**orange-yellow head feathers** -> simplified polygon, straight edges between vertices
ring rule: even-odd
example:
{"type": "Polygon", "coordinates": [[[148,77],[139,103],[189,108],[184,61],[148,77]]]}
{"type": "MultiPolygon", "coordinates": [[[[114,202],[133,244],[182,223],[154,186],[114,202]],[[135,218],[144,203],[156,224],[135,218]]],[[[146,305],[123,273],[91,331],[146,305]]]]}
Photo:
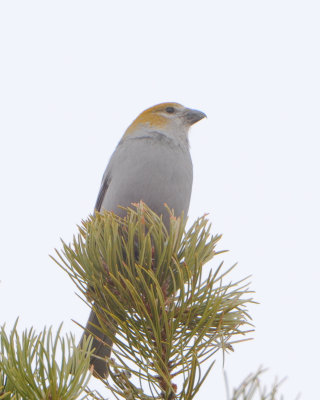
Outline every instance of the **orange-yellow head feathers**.
{"type": "Polygon", "coordinates": [[[187,108],[177,103],[169,102],[159,104],[147,109],[140,114],[127,129],[125,133],[125,136],[133,134],[138,130],[154,130],[166,133],[174,133],[174,131],[183,132],[187,133],[188,130],[191,125],[197,122],[206,116],[203,112],[187,108]]]}

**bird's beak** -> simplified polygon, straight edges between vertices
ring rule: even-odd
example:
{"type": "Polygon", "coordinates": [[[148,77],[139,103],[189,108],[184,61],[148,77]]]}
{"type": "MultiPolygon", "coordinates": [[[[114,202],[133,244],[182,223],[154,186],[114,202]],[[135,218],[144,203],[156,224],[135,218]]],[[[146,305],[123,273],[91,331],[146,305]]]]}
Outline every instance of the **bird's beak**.
{"type": "Polygon", "coordinates": [[[192,109],[186,109],[184,112],[184,117],[186,121],[190,126],[204,118],[207,117],[206,114],[201,111],[192,109]]]}

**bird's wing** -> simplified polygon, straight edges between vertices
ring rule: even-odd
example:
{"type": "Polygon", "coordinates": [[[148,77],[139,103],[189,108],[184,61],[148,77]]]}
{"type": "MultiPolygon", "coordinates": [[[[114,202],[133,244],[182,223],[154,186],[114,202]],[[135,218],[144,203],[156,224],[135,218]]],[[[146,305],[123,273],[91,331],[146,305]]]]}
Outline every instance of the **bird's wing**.
{"type": "Polygon", "coordinates": [[[95,206],[95,210],[100,212],[103,201],[104,198],[111,180],[110,178],[111,178],[108,170],[107,170],[103,177],[100,189],[96,202],[95,206]]]}
{"type": "Polygon", "coordinates": [[[104,198],[106,194],[112,179],[113,173],[112,174],[114,162],[114,160],[118,158],[119,156],[119,151],[122,147],[122,141],[120,141],[114,152],[111,157],[103,175],[103,176],[99,193],[96,201],[95,208],[96,211],[100,212],[104,198]]]}

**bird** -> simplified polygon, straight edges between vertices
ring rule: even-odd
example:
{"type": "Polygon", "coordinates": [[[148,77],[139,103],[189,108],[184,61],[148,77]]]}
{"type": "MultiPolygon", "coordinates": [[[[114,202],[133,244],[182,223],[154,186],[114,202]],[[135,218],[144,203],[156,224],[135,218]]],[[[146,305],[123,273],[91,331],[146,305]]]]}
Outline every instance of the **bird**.
{"type": "MultiPolygon", "coordinates": [[[[125,208],[142,201],[150,207],[157,215],[162,216],[164,225],[169,229],[170,217],[165,205],[174,210],[174,216],[187,215],[191,196],[193,177],[193,166],[191,158],[188,134],[190,127],[207,116],[201,111],[188,108],[174,102],[165,102],[146,109],[137,117],[127,129],[112,155],[103,176],[100,189],[95,206],[96,211],[101,212],[105,210],[113,212],[117,215],[123,217],[126,212],[125,208]]],[[[93,336],[91,347],[95,349],[90,360],[90,366],[94,376],[100,378],[107,378],[108,372],[106,359],[110,358],[112,347],[112,340],[98,329],[99,321],[94,311],[92,310],[79,345],[88,335],[93,336]]]]}

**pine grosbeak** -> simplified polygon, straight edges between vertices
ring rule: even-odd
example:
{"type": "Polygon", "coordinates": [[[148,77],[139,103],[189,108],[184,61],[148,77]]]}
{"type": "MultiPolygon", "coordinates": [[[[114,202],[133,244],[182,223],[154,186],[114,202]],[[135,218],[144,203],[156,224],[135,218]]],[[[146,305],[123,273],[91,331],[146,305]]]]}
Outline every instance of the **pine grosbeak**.
{"type": "MultiPolygon", "coordinates": [[[[133,203],[137,203],[141,200],[145,203],[156,213],[163,216],[163,221],[168,229],[169,223],[169,215],[163,204],[167,204],[178,217],[183,211],[186,216],[188,211],[192,187],[193,169],[189,150],[188,131],[191,126],[206,116],[203,112],[187,108],[177,103],[162,103],[146,110],[139,115],[127,129],[115,150],[104,173],[100,190],[95,207],[96,211],[107,210],[112,211],[118,215],[123,216],[126,211],[118,207],[130,207],[133,203]]],[[[103,377],[107,377],[107,366],[104,358],[110,357],[112,344],[111,339],[104,335],[92,325],[99,326],[99,320],[92,310],[83,337],[87,336],[89,331],[102,340],[100,342],[94,337],[92,345],[95,349],[91,362],[94,368],[94,375],[103,377]]]]}

